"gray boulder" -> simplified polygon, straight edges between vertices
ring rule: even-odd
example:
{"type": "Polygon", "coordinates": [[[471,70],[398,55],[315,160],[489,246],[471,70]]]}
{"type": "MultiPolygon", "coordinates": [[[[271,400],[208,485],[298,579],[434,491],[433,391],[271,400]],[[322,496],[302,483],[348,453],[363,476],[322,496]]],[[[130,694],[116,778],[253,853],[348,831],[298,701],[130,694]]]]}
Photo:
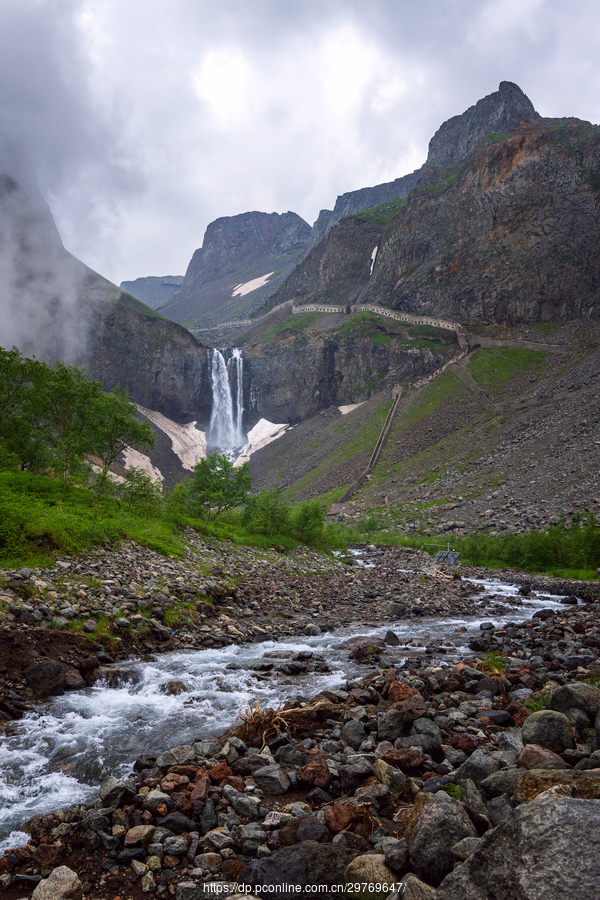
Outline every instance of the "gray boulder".
{"type": "Polygon", "coordinates": [[[477,832],[463,807],[444,792],[440,792],[428,803],[423,808],[415,823],[409,842],[409,850],[410,862],[417,875],[435,886],[439,885],[443,878],[452,870],[456,860],[451,851],[452,847],[467,837],[478,837],[477,832]]]}
{"type": "Polygon", "coordinates": [[[358,853],[339,844],[305,841],[305,842],[281,849],[269,857],[251,862],[238,876],[238,884],[261,888],[261,895],[266,894],[269,886],[277,886],[277,897],[283,900],[297,900],[299,893],[295,890],[295,886],[318,885],[330,885],[343,883],[345,868],[358,853]],[[289,886],[289,890],[279,890],[285,885],[289,886]]]}
{"type": "Polygon", "coordinates": [[[343,743],[349,746],[354,750],[358,750],[363,742],[367,738],[367,734],[363,726],[358,720],[350,719],[344,726],[342,730],[341,739],[343,743]]]}
{"type": "Polygon", "coordinates": [[[266,794],[273,795],[286,793],[290,786],[290,780],[282,768],[278,765],[268,765],[257,770],[252,774],[256,783],[266,794]]]}
{"type": "Polygon", "coordinates": [[[26,668],[23,673],[28,686],[40,697],[62,695],[65,689],[65,671],[59,662],[49,659],[43,659],[38,662],[36,662],[26,668]]]}
{"type": "Polygon", "coordinates": [[[435,900],[514,900],[547,900],[552,897],[574,900],[597,900],[600,850],[600,800],[578,800],[554,796],[540,797],[512,811],[508,818],[485,836],[476,852],[445,878],[435,895],[435,900]]]}
{"type": "Polygon", "coordinates": [[[577,709],[584,713],[590,721],[594,720],[600,705],[600,688],[584,683],[575,683],[559,687],[552,695],[545,709],[557,711],[567,715],[571,709],[577,709]]]}
{"type": "Polygon", "coordinates": [[[567,749],[575,749],[576,743],[573,728],[567,716],[557,711],[545,709],[541,711],[532,713],[524,722],[522,730],[522,736],[524,744],[536,744],[551,750],[559,755],[567,749]]]}
{"type": "Polygon", "coordinates": [[[81,883],[76,873],[66,866],[61,866],[54,869],[48,878],[39,882],[32,894],[32,900],[82,900],[83,895],[81,883]]]}
{"type": "Polygon", "coordinates": [[[400,711],[393,708],[381,713],[377,717],[377,728],[379,741],[388,740],[392,742],[407,733],[407,727],[403,715],[400,711]]]}
{"type": "Polygon", "coordinates": [[[468,778],[477,785],[490,775],[494,773],[498,770],[498,765],[477,748],[470,756],[460,767],[454,775],[454,778],[459,782],[468,778]]]}

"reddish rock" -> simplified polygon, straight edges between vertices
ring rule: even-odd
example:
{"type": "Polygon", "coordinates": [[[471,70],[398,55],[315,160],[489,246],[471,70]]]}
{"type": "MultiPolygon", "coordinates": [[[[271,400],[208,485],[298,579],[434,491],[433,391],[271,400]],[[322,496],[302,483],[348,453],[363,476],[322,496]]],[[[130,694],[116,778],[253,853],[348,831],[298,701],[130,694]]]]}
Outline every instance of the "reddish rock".
{"type": "Polygon", "coordinates": [[[427,712],[427,707],[425,701],[420,693],[416,693],[415,695],[399,703],[394,703],[393,706],[402,713],[407,722],[412,722],[419,718],[426,716],[427,712]]]}
{"type": "Polygon", "coordinates": [[[194,780],[196,784],[203,778],[209,778],[209,770],[203,768],[199,768],[195,775],[194,780]]]}
{"type": "Polygon", "coordinates": [[[194,764],[188,765],[176,765],[169,768],[167,772],[167,775],[175,774],[176,775],[186,776],[191,782],[195,779],[198,773],[198,766],[194,764]]]}
{"type": "Polygon", "coordinates": [[[184,815],[189,818],[193,813],[192,805],[188,797],[185,797],[176,803],[172,811],[175,812],[180,812],[184,815]]]}
{"type": "Polygon", "coordinates": [[[478,744],[471,736],[464,734],[458,735],[454,734],[450,737],[449,742],[453,748],[461,750],[469,756],[474,752],[478,745],[478,744]]]}
{"type": "Polygon", "coordinates": [[[544,791],[557,785],[564,785],[573,786],[577,789],[579,796],[585,799],[600,799],[600,770],[574,771],[539,769],[532,769],[528,771],[526,769],[517,779],[514,786],[514,793],[517,804],[528,802],[544,791]]]}
{"type": "Polygon", "coordinates": [[[532,712],[524,707],[523,706],[520,710],[513,714],[513,721],[517,727],[522,727],[522,726],[531,713],[532,712]]]}
{"type": "Polygon", "coordinates": [[[554,760],[562,762],[562,758],[550,750],[535,744],[528,744],[521,753],[516,763],[517,767],[529,770],[537,767],[542,762],[549,760],[554,760]]]}
{"type": "Polygon", "coordinates": [[[334,835],[346,830],[352,826],[357,821],[357,812],[355,807],[347,803],[337,803],[325,811],[325,824],[329,831],[334,835]]]}
{"type": "Polygon", "coordinates": [[[305,817],[295,817],[292,821],[288,822],[280,829],[278,835],[282,846],[289,846],[296,843],[296,837],[299,826],[305,817]]]}
{"type": "Polygon", "coordinates": [[[40,844],[35,850],[33,854],[33,858],[38,865],[46,867],[55,865],[60,855],[60,848],[52,844],[40,844]]]}
{"type": "Polygon", "coordinates": [[[165,854],[163,861],[163,868],[172,869],[179,865],[180,861],[178,857],[169,854],[165,854]]]}
{"type": "Polygon", "coordinates": [[[401,682],[395,681],[390,684],[388,695],[391,701],[395,703],[399,703],[419,694],[419,692],[415,689],[401,682]]]}
{"type": "Polygon", "coordinates": [[[331,775],[324,759],[312,760],[303,766],[298,770],[297,777],[299,782],[304,784],[313,785],[324,789],[328,787],[331,779],[331,775]]]}
{"type": "Polygon", "coordinates": [[[207,799],[210,791],[210,780],[206,777],[198,780],[195,785],[190,796],[190,800],[193,802],[199,800],[203,801],[207,799]]]}
{"type": "Polygon", "coordinates": [[[210,780],[213,784],[218,785],[225,779],[232,774],[231,768],[224,762],[220,762],[210,770],[209,775],[210,780]]]}
{"type": "Polygon", "coordinates": [[[138,825],[128,830],[125,836],[124,840],[126,848],[139,847],[145,847],[152,842],[155,831],[155,827],[151,825],[138,825]]]}
{"type": "Polygon", "coordinates": [[[232,775],[224,779],[224,783],[233,787],[239,792],[244,793],[244,781],[240,776],[232,775]]]}
{"type": "Polygon", "coordinates": [[[247,862],[246,862],[233,858],[231,859],[221,860],[220,867],[226,881],[236,883],[240,872],[247,866],[247,862]]]}
{"type": "Polygon", "coordinates": [[[413,770],[419,768],[423,762],[423,753],[416,750],[408,749],[403,749],[399,750],[393,750],[384,754],[382,758],[384,762],[403,771],[413,770]]]}
{"type": "Polygon", "coordinates": [[[174,791],[179,791],[189,784],[190,779],[186,776],[173,773],[174,774],[169,774],[161,781],[160,788],[164,793],[170,794],[174,791]]]}

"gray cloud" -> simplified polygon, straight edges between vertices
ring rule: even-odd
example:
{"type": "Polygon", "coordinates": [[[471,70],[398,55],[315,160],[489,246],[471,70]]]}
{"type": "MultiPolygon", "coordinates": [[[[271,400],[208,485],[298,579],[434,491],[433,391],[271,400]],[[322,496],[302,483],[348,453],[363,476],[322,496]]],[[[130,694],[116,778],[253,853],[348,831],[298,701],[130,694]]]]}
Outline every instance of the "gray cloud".
{"type": "Polygon", "coordinates": [[[597,67],[600,13],[595,0],[480,0],[421,0],[318,0],[221,0],[49,0],[5,0],[0,8],[0,127],[6,138],[30,159],[68,249],[115,282],[147,274],[182,274],[209,221],[251,209],[281,212],[291,208],[312,223],[321,207],[332,207],[337,194],[404,175],[424,161],[428,140],[441,123],[497,88],[501,80],[517,81],[542,114],[599,120],[600,74],[597,67]]]}

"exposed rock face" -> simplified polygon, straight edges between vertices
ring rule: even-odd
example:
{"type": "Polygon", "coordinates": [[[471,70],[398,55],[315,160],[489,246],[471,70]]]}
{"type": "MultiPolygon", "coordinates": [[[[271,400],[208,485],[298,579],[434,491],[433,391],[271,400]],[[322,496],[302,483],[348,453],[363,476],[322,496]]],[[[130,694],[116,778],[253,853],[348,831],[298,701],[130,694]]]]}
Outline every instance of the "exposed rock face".
{"type": "Polygon", "coordinates": [[[545,900],[548,896],[567,897],[577,900],[591,900],[597,896],[600,811],[600,802],[548,796],[527,804],[511,812],[508,818],[495,829],[484,836],[478,850],[446,877],[435,895],[438,900],[487,900],[490,896],[500,900],[512,900],[517,897],[527,900],[545,900]]]}
{"type": "Polygon", "coordinates": [[[418,182],[420,170],[416,170],[412,173],[398,178],[393,181],[345,193],[337,198],[334,210],[321,210],[318,217],[313,226],[310,244],[314,246],[343,218],[359,213],[390,201],[400,199],[408,195],[418,182]]]}
{"type": "Polygon", "coordinates": [[[531,122],[539,117],[529,99],[516,84],[504,81],[500,83],[499,90],[483,98],[460,115],[454,116],[443,123],[430,141],[427,164],[433,166],[451,166],[463,161],[477,150],[492,143],[492,136],[505,135],[519,125],[521,121],[531,122]]]}
{"type": "Polygon", "coordinates": [[[63,247],[47,207],[30,201],[29,196],[13,178],[0,174],[0,266],[3,301],[0,328],[0,345],[9,347],[14,344],[25,354],[52,363],[57,359],[77,366],[88,365],[91,376],[99,380],[107,391],[117,385],[128,388],[134,401],[161,412],[179,422],[208,422],[212,396],[206,365],[206,350],[183,328],[161,317],[74,258],[63,247]]]}
{"type": "Polygon", "coordinates": [[[289,211],[283,214],[252,211],[231,217],[222,217],[209,224],[205,233],[202,247],[195,251],[188,267],[178,298],[183,299],[206,284],[241,269],[245,265],[263,257],[274,256],[308,242],[311,231],[310,226],[297,214],[289,211]]]}
{"type": "Polygon", "coordinates": [[[153,309],[157,309],[169,302],[182,285],[183,276],[165,276],[161,277],[149,276],[129,281],[124,281],[120,284],[120,288],[153,309]]]}
{"type": "Polygon", "coordinates": [[[600,128],[575,120],[542,120],[519,126],[499,142],[479,150],[459,168],[423,168],[419,182],[398,214],[383,226],[367,214],[342,220],[309,255],[269,302],[273,305],[294,297],[310,303],[370,302],[415,313],[444,316],[468,323],[513,323],[600,316],[600,258],[596,251],[600,237],[599,195],[600,185],[600,128]],[[372,275],[370,269],[373,246],[379,247],[372,275]]]}

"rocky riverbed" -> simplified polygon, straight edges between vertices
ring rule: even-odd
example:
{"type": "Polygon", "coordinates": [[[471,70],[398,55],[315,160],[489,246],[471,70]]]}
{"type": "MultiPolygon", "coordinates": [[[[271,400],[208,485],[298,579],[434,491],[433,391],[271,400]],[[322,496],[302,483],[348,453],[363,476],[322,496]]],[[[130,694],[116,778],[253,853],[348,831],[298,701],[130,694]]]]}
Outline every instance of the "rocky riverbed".
{"type": "MultiPolygon", "coordinates": [[[[259,887],[281,883],[404,882],[402,897],[502,897],[514,898],[517,882],[524,897],[559,895],[596,897],[600,782],[598,656],[600,637],[595,585],[579,586],[590,602],[577,604],[576,585],[531,582],[515,573],[519,594],[461,578],[491,575],[462,568],[459,576],[435,571],[425,554],[392,550],[380,553],[374,570],[333,564],[314,554],[271,554],[190,543],[188,559],[179,563],[127,544],[101,555],[60,561],[52,572],[4,572],[5,613],[2,626],[3,708],[7,728],[45,695],[85,687],[100,676],[116,684],[128,653],[260,643],[266,634],[283,645],[290,635],[326,635],[354,622],[362,636],[342,642],[355,675],[314,695],[288,699],[276,715],[255,707],[221,741],[197,739],[162,752],[141,754],[130,770],[105,777],[98,796],[38,817],[27,826],[31,837],[26,845],[8,850],[0,861],[0,883],[7,898],[64,896],[62,882],[92,898],[162,896],[193,900],[212,881],[259,887]],[[476,633],[458,624],[454,640],[411,645],[397,634],[406,623],[416,629],[434,615],[440,621],[477,616],[476,633]],[[105,626],[85,637],[49,625],[56,617],[105,626]],[[569,602],[527,605],[540,588],[569,602]],[[541,860],[528,870],[527,851],[534,844],[541,860]],[[558,880],[577,872],[577,892],[558,880]],[[184,611],[176,623],[170,611],[184,611]]],[[[317,653],[287,649],[267,651],[259,678],[269,678],[273,669],[301,680],[321,665],[317,653]]]]}

